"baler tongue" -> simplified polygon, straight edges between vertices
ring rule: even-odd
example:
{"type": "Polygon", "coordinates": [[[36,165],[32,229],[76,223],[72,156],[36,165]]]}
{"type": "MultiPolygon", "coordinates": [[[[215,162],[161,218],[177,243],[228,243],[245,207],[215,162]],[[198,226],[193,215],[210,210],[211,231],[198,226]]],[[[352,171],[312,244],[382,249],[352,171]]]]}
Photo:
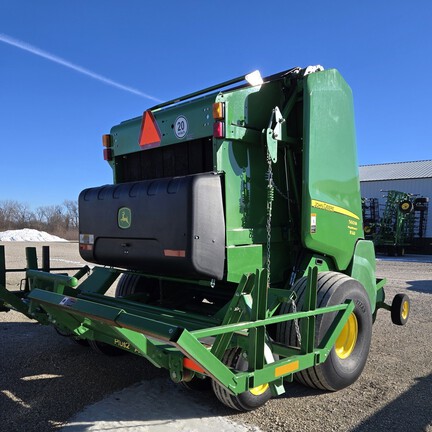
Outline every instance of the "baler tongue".
{"type": "Polygon", "coordinates": [[[30,279],[32,288],[27,297],[30,301],[30,310],[36,312],[41,308],[47,313],[51,321],[63,329],[79,337],[93,339],[92,332],[100,332],[108,337],[112,344],[112,337],[118,337],[125,329],[167,342],[173,342],[184,327],[193,330],[216,326],[221,323],[218,319],[201,315],[153,306],[125,299],[111,297],[104,295],[121,272],[111,268],[95,268],[86,280],[81,283],[77,289],[70,287],[76,284],[76,278],[50,274],[28,269],[27,274],[30,279]]]}
{"type": "MultiPolygon", "coordinates": [[[[51,292],[36,289],[31,292],[28,297],[31,301],[42,306],[43,309],[58,323],[67,326],[70,331],[77,334],[77,336],[84,335],[86,332],[98,329],[107,334],[112,334],[115,329],[129,329],[161,340],[168,341],[174,338],[180,328],[173,323],[169,323],[158,320],[151,317],[145,317],[132,312],[127,311],[121,307],[121,302],[117,299],[118,307],[109,306],[109,298],[105,297],[108,301],[106,305],[102,298],[93,300],[67,296],[51,292]]],[[[171,322],[175,317],[166,317],[171,322]]]]}

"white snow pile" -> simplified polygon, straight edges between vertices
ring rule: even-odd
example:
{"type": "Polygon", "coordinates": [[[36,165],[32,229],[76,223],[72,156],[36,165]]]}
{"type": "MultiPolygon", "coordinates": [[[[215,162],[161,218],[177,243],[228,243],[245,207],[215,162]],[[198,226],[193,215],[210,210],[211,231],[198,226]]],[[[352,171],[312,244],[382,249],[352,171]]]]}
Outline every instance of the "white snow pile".
{"type": "Polygon", "coordinates": [[[43,241],[46,242],[66,242],[66,240],[57,236],[51,235],[43,231],[37,231],[39,230],[25,228],[20,230],[8,230],[0,233],[0,241],[12,241],[35,242],[43,241]]]}

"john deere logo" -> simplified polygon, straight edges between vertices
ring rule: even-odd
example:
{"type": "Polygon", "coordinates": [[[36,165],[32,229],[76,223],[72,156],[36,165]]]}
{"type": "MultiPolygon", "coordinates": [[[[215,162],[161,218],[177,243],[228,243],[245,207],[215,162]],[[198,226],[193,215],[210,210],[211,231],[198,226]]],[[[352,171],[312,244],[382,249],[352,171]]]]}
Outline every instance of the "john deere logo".
{"type": "Polygon", "coordinates": [[[126,229],[130,228],[131,224],[131,211],[128,207],[124,207],[119,209],[118,214],[118,226],[123,229],[126,229]]]}

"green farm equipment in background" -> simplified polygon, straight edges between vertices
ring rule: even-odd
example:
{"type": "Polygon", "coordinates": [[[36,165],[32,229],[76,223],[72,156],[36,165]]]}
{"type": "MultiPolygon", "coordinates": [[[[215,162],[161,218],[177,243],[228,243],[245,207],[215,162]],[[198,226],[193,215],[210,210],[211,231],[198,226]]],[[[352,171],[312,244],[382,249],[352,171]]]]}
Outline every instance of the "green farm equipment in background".
{"type": "Polygon", "coordinates": [[[399,256],[404,255],[406,247],[411,246],[415,240],[425,237],[428,207],[428,198],[393,190],[386,191],[385,203],[382,207],[381,218],[377,209],[379,201],[375,198],[363,199],[363,209],[365,237],[373,240],[376,248],[381,249],[386,251],[388,255],[395,255],[399,256]]]}
{"type": "Polygon", "coordinates": [[[51,269],[47,249],[40,269],[34,248],[27,249],[26,285],[18,293],[6,290],[5,248],[0,247],[0,306],[3,310],[14,309],[44,324],[53,324],[59,332],[106,354],[126,352],[143,357],[156,366],[168,369],[171,379],[191,389],[211,387],[219,400],[230,408],[243,411],[255,409],[286,390],[284,384],[294,379],[311,388],[333,391],[349,386],[360,376],[368,357],[374,316],[379,308],[390,310],[393,322],[402,326],[408,320],[409,304],[408,296],[399,293],[388,306],[385,302],[384,279],[376,279],[374,244],[364,238],[351,89],[336,70],[319,67],[294,68],[263,79],[255,72],[147,109],[142,116],[119,124],[103,137],[104,156],[113,170],[114,184],[85,189],[79,197],[80,238],[79,247],[82,258],[97,265],[91,269],[86,266],[67,276],[64,269],[51,269]],[[115,297],[105,294],[117,282],[115,297]]]}
{"type": "Polygon", "coordinates": [[[363,226],[365,239],[373,240],[379,226],[379,202],[377,198],[368,198],[362,197],[362,204],[363,226]]]}

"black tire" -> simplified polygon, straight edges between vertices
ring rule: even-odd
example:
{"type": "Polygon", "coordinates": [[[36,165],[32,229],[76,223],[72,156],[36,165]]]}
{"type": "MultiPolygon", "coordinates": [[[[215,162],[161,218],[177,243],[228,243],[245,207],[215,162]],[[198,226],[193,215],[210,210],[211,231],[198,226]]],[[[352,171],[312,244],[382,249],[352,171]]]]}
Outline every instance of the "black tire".
{"type": "Polygon", "coordinates": [[[399,204],[399,209],[402,213],[406,214],[411,212],[412,211],[414,206],[412,202],[409,200],[408,199],[401,201],[399,204]]]}
{"type": "Polygon", "coordinates": [[[211,390],[212,384],[212,380],[209,378],[202,378],[194,377],[189,381],[181,381],[181,385],[188,390],[193,391],[207,391],[211,390]]]}
{"type": "MultiPolygon", "coordinates": [[[[362,285],[358,281],[343,274],[335,272],[323,272],[318,274],[317,289],[317,307],[322,307],[340,304],[344,303],[348,298],[355,301],[355,308],[344,330],[347,329],[348,333],[354,331],[356,335],[350,349],[336,351],[336,343],[325,362],[297,373],[294,378],[299,382],[309,387],[324,390],[335,391],[346,387],[355,382],[363,371],[369,353],[372,331],[372,315],[368,296],[362,285]],[[350,330],[351,323],[355,323],[356,330],[350,330]]],[[[299,346],[296,335],[294,322],[290,321],[278,325],[277,340],[282,343],[293,346],[299,346]]],[[[336,316],[336,313],[328,313],[317,316],[316,323],[315,346],[319,344],[336,316]]],[[[301,310],[304,302],[307,278],[305,277],[298,280],[294,287],[298,296],[297,309],[301,310]]],[[[285,303],[281,310],[281,314],[292,312],[292,308],[290,304],[285,303]]]]}
{"type": "Polygon", "coordinates": [[[140,275],[130,273],[126,273],[121,276],[115,291],[115,297],[126,297],[135,294],[145,294],[143,301],[146,303],[156,300],[158,297],[159,292],[158,279],[150,279],[140,275]]]}
{"type": "MultiPolygon", "coordinates": [[[[261,386],[259,388],[249,390],[238,395],[234,395],[228,392],[228,390],[217,382],[213,380],[212,385],[213,390],[217,398],[226,406],[233,409],[244,412],[253,410],[264,405],[271,397],[271,391],[269,385],[261,386]]],[[[248,363],[242,354],[242,349],[238,347],[229,349],[226,351],[222,360],[224,364],[239,371],[246,371],[248,368],[248,363]]]]}
{"type": "Polygon", "coordinates": [[[86,339],[80,338],[76,336],[72,333],[67,331],[60,330],[59,328],[54,326],[55,331],[61,336],[70,338],[73,342],[81,346],[88,347],[89,345],[88,340],[86,339]]]}
{"type": "Polygon", "coordinates": [[[143,292],[145,287],[140,283],[141,279],[140,275],[134,274],[130,274],[126,273],[122,274],[117,285],[115,293],[115,297],[126,297],[133,294],[143,292]]]}
{"type": "Polygon", "coordinates": [[[86,339],[84,339],[77,337],[72,336],[71,339],[77,344],[84,347],[88,347],[89,345],[89,341],[86,339]]]}
{"type": "MultiPolygon", "coordinates": [[[[157,282],[153,279],[149,279],[137,274],[125,273],[121,277],[116,288],[115,297],[126,297],[138,293],[148,293],[145,302],[154,297],[154,288],[157,282]]],[[[110,356],[118,356],[126,354],[127,351],[99,341],[93,340],[89,340],[88,343],[93,350],[99,354],[110,356]]]]}
{"type": "Polygon", "coordinates": [[[121,349],[111,345],[98,341],[92,340],[88,340],[89,345],[93,350],[99,354],[102,354],[108,356],[118,356],[123,355],[127,353],[127,351],[121,349]]]}
{"type": "Polygon", "coordinates": [[[394,324],[399,325],[405,325],[408,320],[409,316],[410,308],[410,302],[409,297],[405,294],[397,294],[394,298],[392,302],[391,309],[391,319],[394,324]]]}

